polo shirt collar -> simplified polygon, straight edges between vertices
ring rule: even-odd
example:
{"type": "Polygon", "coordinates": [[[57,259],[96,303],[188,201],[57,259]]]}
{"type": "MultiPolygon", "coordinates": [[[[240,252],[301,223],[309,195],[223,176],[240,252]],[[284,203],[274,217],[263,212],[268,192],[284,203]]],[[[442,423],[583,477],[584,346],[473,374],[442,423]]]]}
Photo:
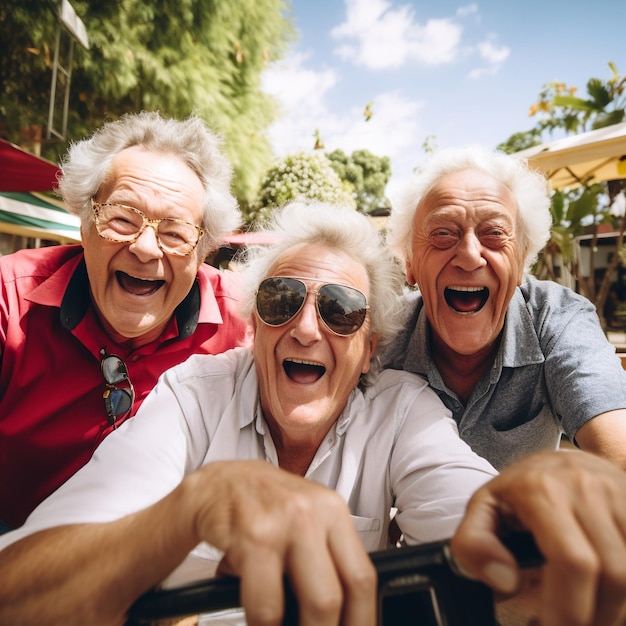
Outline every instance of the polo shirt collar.
{"type": "Polygon", "coordinates": [[[519,286],[514,293],[508,308],[503,331],[502,341],[499,353],[502,360],[502,366],[513,368],[542,363],[545,359],[531,316],[527,309],[525,300],[519,286]]]}
{"type": "MultiPolygon", "coordinates": [[[[530,315],[525,305],[525,301],[521,291],[518,287],[514,293],[508,308],[503,329],[502,341],[491,372],[497,377],[503,367],[513,368],[542,363],[545,359],[530,315]]],[[[430,335],[430,325],[427,318],[425,306],[419,312],[416,328],[411,337],[407,352],[407,369],[427,376],[430,383],[437,387],[445,385],[432,359],[429,339],[430,335]],[[420,358],[420,354],[427,358],[420,358]]]]}
{"type": "MultiPolygon", "coordinates": [[[[71,331],[82,321],[91,303],[91,294],[84,256],[80,255],[64,264],[47,279],[30,293],[28,299],[36,303],[49,306],[56,306],[60,308],[60,320],[63,327],[71,331]]],[[[204,289],[203,297],[206,301],[206,310],[200,319],[201,306],[200,287],[197,278],[193,284],[191,290],[175,310],[175,316],[177,324],[179,338],[184,339],[192,335],[196,329],[199,321],[221,323],[222,317],[214,294],[211,288],[204,289]]]]}

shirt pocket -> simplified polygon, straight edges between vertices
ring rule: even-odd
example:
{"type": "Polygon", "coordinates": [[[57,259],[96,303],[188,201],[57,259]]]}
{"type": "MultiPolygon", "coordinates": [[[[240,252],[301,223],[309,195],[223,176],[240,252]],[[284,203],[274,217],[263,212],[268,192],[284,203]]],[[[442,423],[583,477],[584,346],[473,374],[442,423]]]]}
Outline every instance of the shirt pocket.
{"type": "Polygon", "coordinates": [[[382,526],[380,518],[370,518],[351,515],[352,522],[366,550],[369,551],[378,550],[380,547],[380,539],[382,526]]]}

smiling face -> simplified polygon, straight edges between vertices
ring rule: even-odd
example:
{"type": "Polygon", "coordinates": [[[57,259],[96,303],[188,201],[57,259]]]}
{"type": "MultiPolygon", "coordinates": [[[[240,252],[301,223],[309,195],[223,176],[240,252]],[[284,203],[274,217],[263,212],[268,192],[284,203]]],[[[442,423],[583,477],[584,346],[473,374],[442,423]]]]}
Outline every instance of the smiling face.
{"type": "MultiPolygon", "coordinates": [[[[317,314],[315,295],[308,292],[304,306],[297,315],[282,326],[270,327],[263,323],[255,312],[253,319],[255,338],[253,351],[260,388],[261,405],[279,452],[292,446],[305,446],[313,454],[332,425],[342,412],[352,391],[357,385],[361,374],[368,371],[377,340],[371,335],[369,314],[360,329],[351,335],[339,336],[328,330],[317,314]]],[[[302,277],[308,290],[315,290],[327,283],[336,283],[356,288],[369,297],[368,279],[365,269],[349,256],[322,243],[297,245],[284,253],[273,266],[268,276],[302,277]]]]}
{"type": "Polygon", "coordinates": [[[476,170],[464,170],[443,176],[422,200],[415,216],[412,242],[412,260],[407,263],[407,276],[410,282],[416,282],[422,294],[435,341],[462,355],[471,355],[490,349],[502,330],[507,308],[517,285],[522,281],[525,251],[520,249],[519,236],[520,229],[517,205],[511,192],[489,174],[476,170]]]}
{"type": "MultiPolygon", "coordinates": [[[[147,227],[136,242],[130,244],[113,242],[100,238],[93,223],[86,232],[81,232],[93,300],[103,323],[116,340],[139,339],[138,345],[147,343],[157,338],[169,321],[176,307],[184,298],[191,288],[202,260],[195,249],[189,256],[183,257],[166,254],[158,247],[154,228],[147,227]]],[[[174,155],[150,152],[136,145],[121,152],[113,160],[111,174],[99,191],[96,200],[105,203],[119,203],[139,209],[149,219],[174,218],[201,225],[204,190],[200,179],[184,162],[174,155]]]]}

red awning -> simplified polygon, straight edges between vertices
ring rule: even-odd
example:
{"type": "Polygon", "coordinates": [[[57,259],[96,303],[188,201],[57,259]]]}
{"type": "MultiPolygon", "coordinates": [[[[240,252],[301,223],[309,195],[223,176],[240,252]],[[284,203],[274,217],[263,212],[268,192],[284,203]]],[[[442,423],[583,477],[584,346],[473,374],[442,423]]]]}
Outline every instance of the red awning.
{"type": "Polygon", "coordinates": [[[60,174],[60,168],[53,163],[33,155],[10,143],[0,139],[0,191],[8,192],[52,191],[57,185],[57,174],[60,174]]]}

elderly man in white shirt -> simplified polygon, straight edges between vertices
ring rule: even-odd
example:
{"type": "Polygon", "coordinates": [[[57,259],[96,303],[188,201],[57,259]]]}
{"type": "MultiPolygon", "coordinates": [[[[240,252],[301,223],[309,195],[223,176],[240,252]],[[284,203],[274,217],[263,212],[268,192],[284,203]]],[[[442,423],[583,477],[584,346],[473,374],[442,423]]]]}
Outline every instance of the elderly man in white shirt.
{"type": "MultiPolygon", "coordinates": [[[[400,328],[402,275],[364,216],[334,205],[293,203],[280,212],[274,224],[276,243],[251,256],[242,275],[249,284],[247,309],[254,334],[254,344],[216,356],[197,355],[166,372],[134,418],[105,440],[85,467],[34,511],[23,527],[0,538],[0,572],[13,602],[6,614],[0,589],[0,622],[19,620],[30,611],[45,616],[49,625],[80,616],[84,623],[120,623],[131,602],[174,570],[196,543],[195,557],[208,557],[242,578],[242,599],[249,623],[281,612],[280,578],[287,572],[300,599],[303,623],[336,623],[343,600],[345,624],[370,624],[374,618],[371,570],[352,537],[358,535],[366,551],[388,547],[389,510],[397,508],[396,520],[408,544],[451,538],[463,515],[469,496],[497,473],[489,463],[475,454],[459,437],[452,416],[422,378],[406,372],[376,369],[375,350],[400,328]],[[304,508],[302,500],[312,482],[331,488],[348,507],[354,530],[345,528],[326,503],[304,508]],[[249,473],[264,475],[268,464],[289,472],[276,472],[276,483],[288,479],[294,500],[271,486],[271,473],[263,489],[235,461],[265,461],[249,465],[249,473]],[[50,591],[44,594],[30,587],[27,564],[39,560],[38,585],[50,591]],[[41,573],[53,556],[54,576],[41,573]],[[72,571],[82,553],[85,563],[72,571]],[[309,588],[299,579],[316,580],[309,588]],[[259,514],[273,509],[271,518],[259,514]]],[[[185,562],[173,576],[185,578],[185,562]]]]}

